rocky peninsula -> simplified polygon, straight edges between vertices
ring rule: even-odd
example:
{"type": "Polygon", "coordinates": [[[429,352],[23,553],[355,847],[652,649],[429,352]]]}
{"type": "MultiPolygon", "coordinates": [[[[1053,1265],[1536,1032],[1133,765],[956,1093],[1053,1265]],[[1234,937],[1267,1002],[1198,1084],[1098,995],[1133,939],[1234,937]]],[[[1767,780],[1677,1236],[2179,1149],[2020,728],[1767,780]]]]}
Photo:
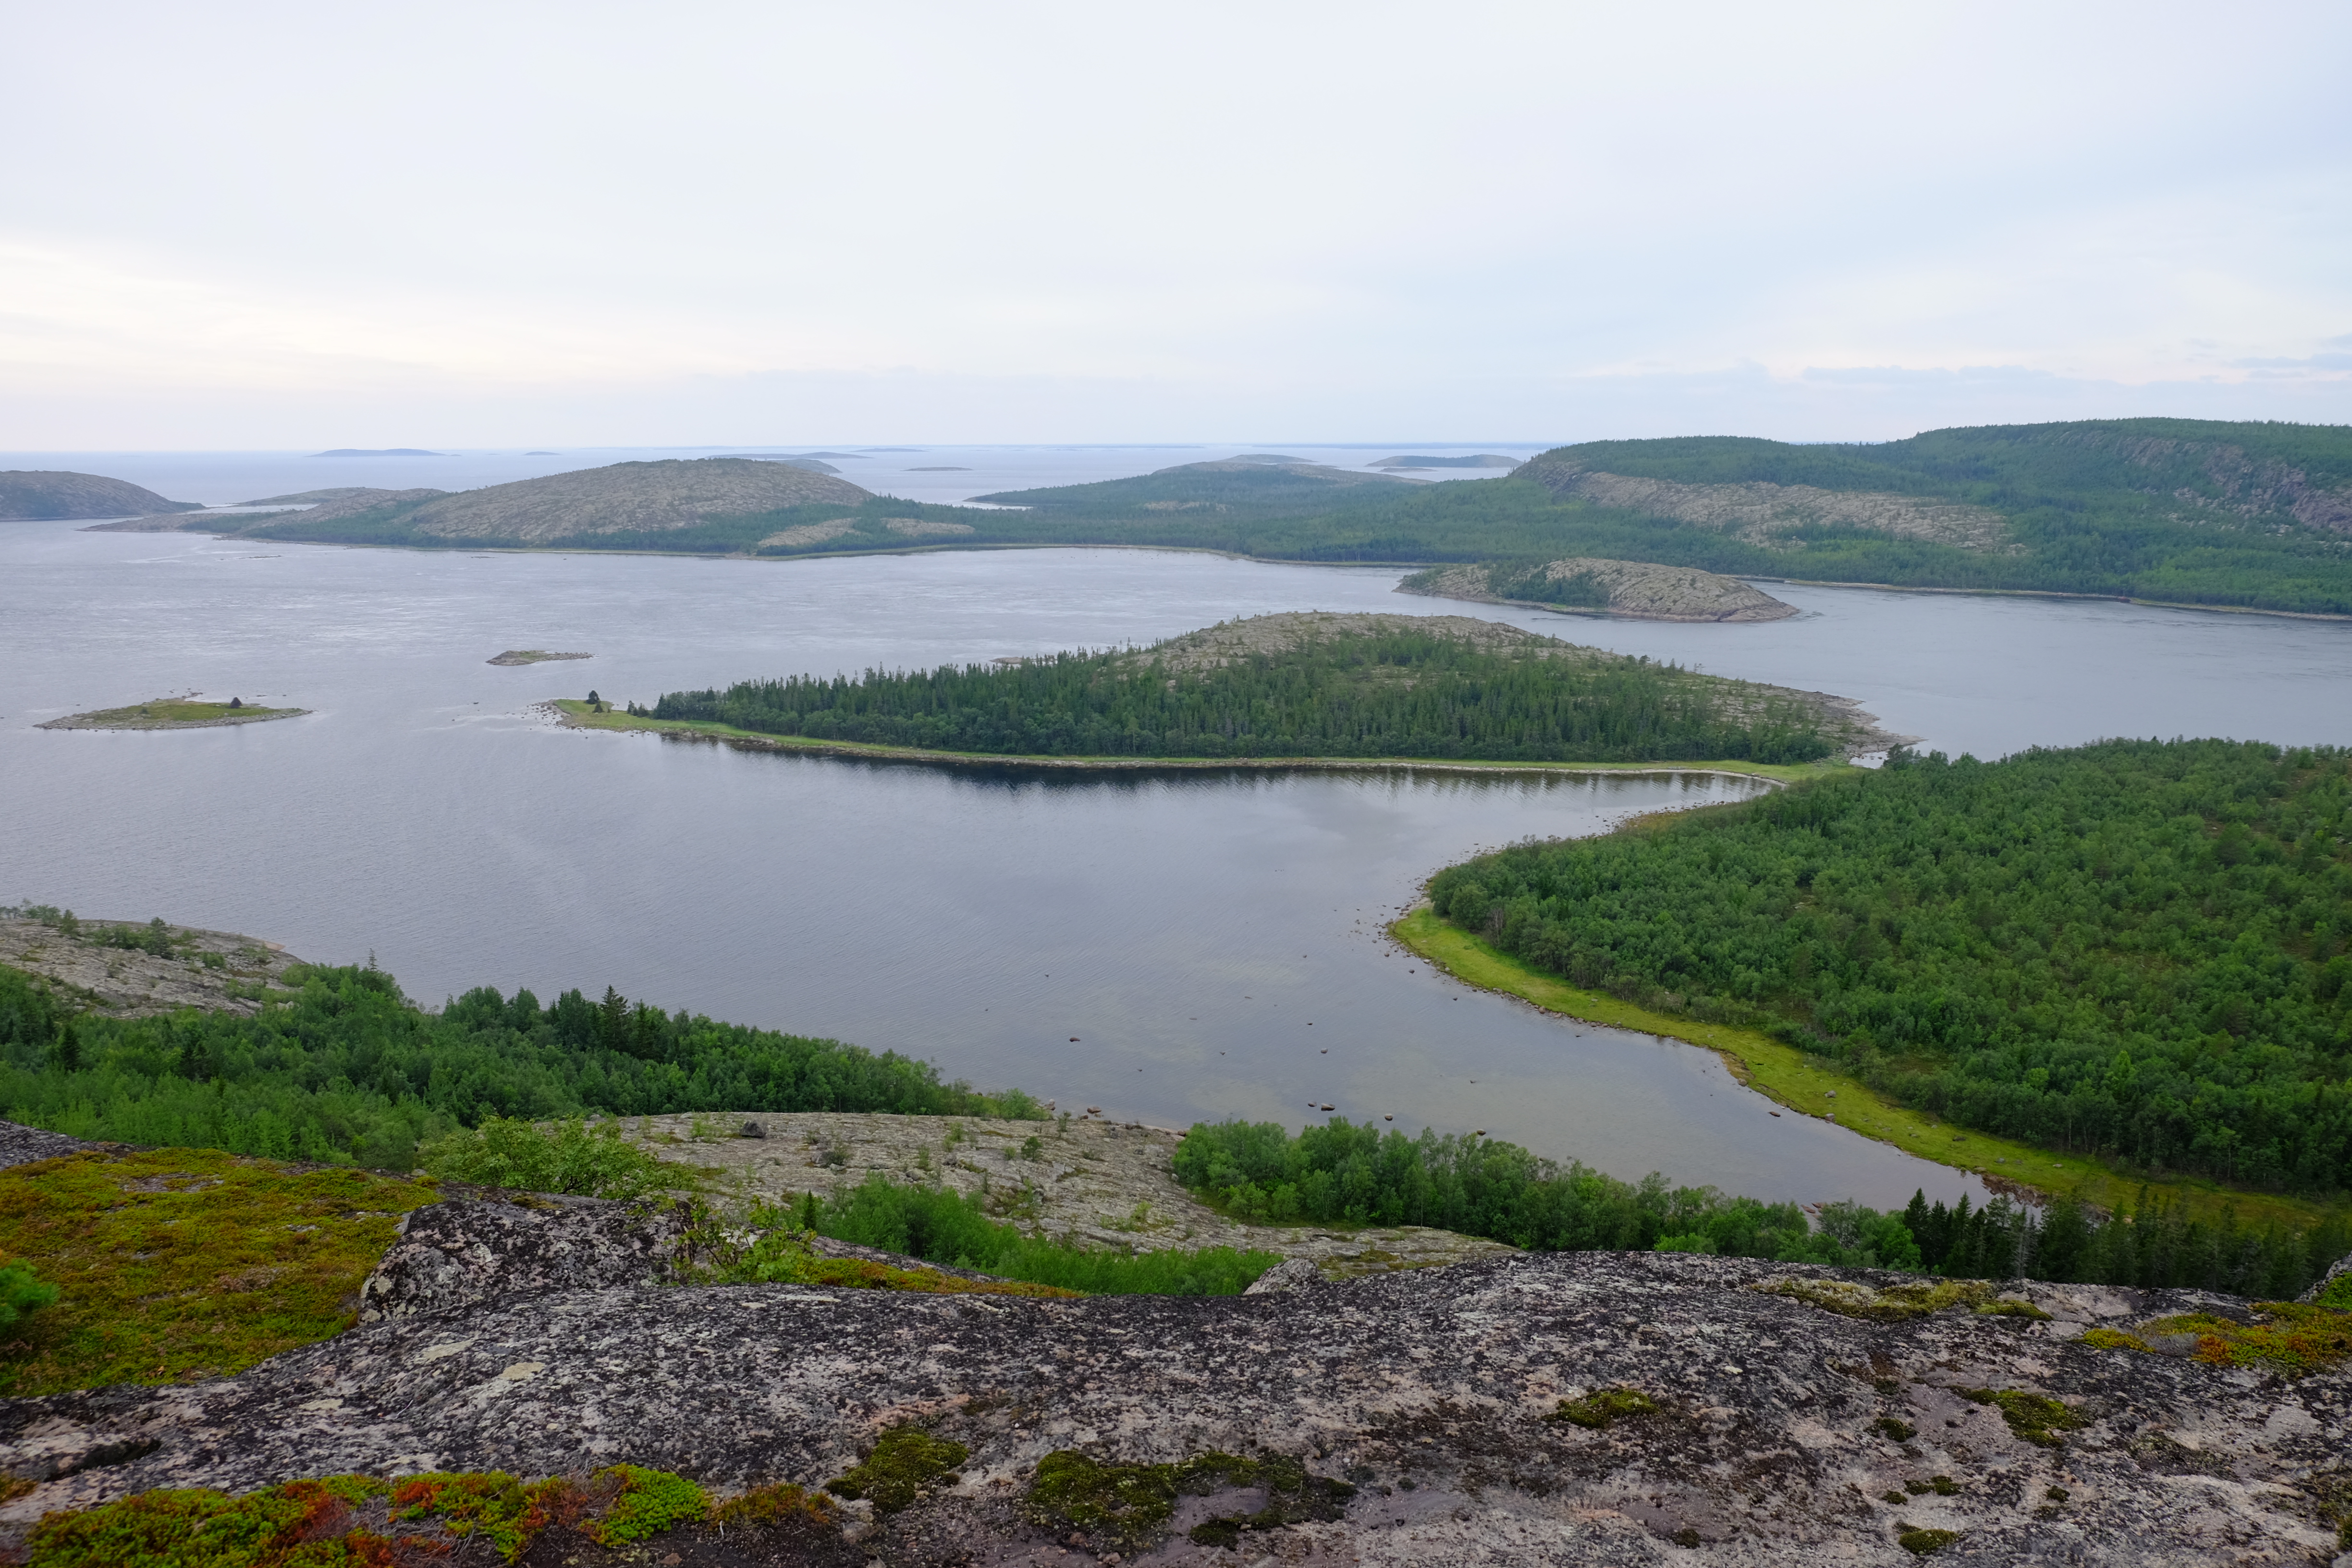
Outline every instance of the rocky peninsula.
{"type": "Polygon", "coordinates": [[[71,471],[33,470],[0,470],[0,521],[61,520],[178,513],[202,510],[202,503],[174,501],[129,481],[71,471]]]}
{"type": "Polygon", "coordinates": [[[1738,579],[1700,570],[1646,563],[1578,557],[1550,561],[1535,571],[1483,564],[1435,568],[1408,576],[1398,585],[1401,592],[1573,613],[1605,614],[1630,618],[1685,622],[1751,623],[1781,619],[1797,614],[1795,608],[1738,579]],[[1555,602],[1527,594],[1529,579],[1538,584],[1588,582],[1605,593],[1606,604],[1589,605],[1555,602]]]}

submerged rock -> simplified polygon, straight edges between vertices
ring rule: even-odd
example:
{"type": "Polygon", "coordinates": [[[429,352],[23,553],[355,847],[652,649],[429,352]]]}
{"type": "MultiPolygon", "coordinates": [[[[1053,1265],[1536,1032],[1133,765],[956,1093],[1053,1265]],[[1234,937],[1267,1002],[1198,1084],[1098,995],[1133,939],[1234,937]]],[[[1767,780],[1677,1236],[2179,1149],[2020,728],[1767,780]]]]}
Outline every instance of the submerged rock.
{"type": "Polygon", "coordinates": [[[675,1288],[595,1280],[655,1268],[664,1234],[618,1235],[611,1207],[503,1216],[453,1204],[420,1212],[385,1267],[418,1283],[379,1294],[377,1320],[227,1380],[0,1402],[0,1467],[37,1485],[0,1510],[8,1527],[158,1486],[248,1489],[300,1477],[494,1468],[532,1478],[625,1462],[680,1472],[717,1493],[864,1475],[903,1448],[938,1457],[888,1500],[849,1504],[863,1550],[896,1565],[1033,1561],[1037,1551],[1137,1562],[1336,1558],[1379,1564],[1855,1563],[2326,1563],[2336,1552],[2352,1392],[2341,1364],[2300,1377],[2084,1343],[2081,1336],[2194,1312],[2246,1320],[2249,1303],[2201,1293],[2019,1283],[1929,1306],[1907,1277],[1675,1254],[1521,1256],[1246,1298],[1110,1297],[1054,1301],[772,1286],[675,1288]],[[1893,1301],[1927,1309],[1893,1316],[1845,1310],[1893,1301]]]}

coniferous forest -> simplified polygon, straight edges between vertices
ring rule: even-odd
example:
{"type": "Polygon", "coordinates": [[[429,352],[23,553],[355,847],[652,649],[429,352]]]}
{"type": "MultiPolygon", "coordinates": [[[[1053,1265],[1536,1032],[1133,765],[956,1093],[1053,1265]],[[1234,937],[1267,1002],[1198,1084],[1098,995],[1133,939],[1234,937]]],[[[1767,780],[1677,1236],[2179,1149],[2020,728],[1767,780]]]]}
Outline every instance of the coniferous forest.
{"type": "Polygon", "coordinates": [[[543,1007],[530,992],[476,988],[436,1014],[407,1001],[391,976],[373,968],[314,967],[289,973],[299,991],[251,1015],[191,1009],[161,1017],[114,1019],[75,1013],[47,986],[0,965],[0,1118],[91,1139],[408,1170],[419,1142],[488,1119],[769,1110],[1029,1116],[1044,1112],[1019,1090],[991,1097],[942,1079],[930,1064],[844,1044],[723,1023],[624,998],[608,987],[601,1002],[572,989],[543,1007]]]}
{"type": "Polygon", "coordinates": [[[1599,838],[1517,847],[1445,869],[1430,885],[1437,911],[1530,964],[1656,1009],[1753,1026],[1842,1059],[1852,1073],[1895,1099],[1966,1126],[2054,1147],[2114,1156],[2151,1173],[2187,1172],[2324,1197],[2352,1184],[2352,752],[2201,741],[2123,742],[2025,752],[1994,763],[1897,753],[1885,768],[1806,782],[1758,801],[1677,816],[1599,838]]]}
{"type": "Polygon", "coordinates": [[[672,692],[635,713],[660,720],[714,721],[770,734],[988,754],[1194,758],[1374,757],[1571,762],[1714,759],[1798,763],[1829,755],[1837,742],[1816,710],[1763,689],[1636,658],[1612,656],[1538,638],[1483,645],[1417,629],[1350,633],[1201,667],[1160,653],[1067,653],[1013,665],[946,666],[929,672],[867,672],[859,678],[793,678],[740,682],[725,689],[672,692]]]}
{"type": "Polygon", "coordinates": [[[1173,1156],[1177,1180],[1237,1216],[1259,1223],[1426,1225],[1547,1250],[1665,1250],[1930,1272],[1956,1279],[2029,1279],[2224,1290],[2263,1298],[2299,1293],[2352,1243],[2342,1216],[2300,1230],[2193,1219],[2166,1202],[2143,1197],[2130,1213],[2101,1216],[2063,1197],[2038,1210],[1998,1195],[1983,1205],[1931,1204],[1919,1193],[1905,1211],[1879,1213],[1852,1203],[1824,1203],[1811,1215],[1795,1203],[1769,1203],[1706,1187],[1671,1187],[1656,1174],[1632,1184],[1572,1162],[1560,1165],[1508,1142],[1425,1130],[1417,1136],[1336,1118],[1292,1135],[1276,1123],[1196,1123],[1173,1156]]]}

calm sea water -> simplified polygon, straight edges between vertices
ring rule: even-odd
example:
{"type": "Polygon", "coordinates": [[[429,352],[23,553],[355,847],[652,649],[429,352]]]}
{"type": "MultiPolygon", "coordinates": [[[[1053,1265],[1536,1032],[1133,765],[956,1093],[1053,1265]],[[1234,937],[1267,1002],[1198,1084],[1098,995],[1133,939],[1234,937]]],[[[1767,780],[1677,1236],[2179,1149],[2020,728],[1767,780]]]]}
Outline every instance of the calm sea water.
{"type": "MultiPolygon", "coordinates": [[[[1484,846],[1600,829],[1624,813],[1727,798],[1750,786],[1724,780],[1479,776],[1386,769],[1343,774],[1177,773],[1074,778],[792,758],[551,728],[531,706],[551,695],[637,697],[749,675],[908,666],[1154,639],[1232,616],[1304,607],[1459,614],[1465,606],[1393,594],[1394,572],[1284,567],[1171,552],[1054,551],[779,563],[353,551],[0,525],[0,895],[247,931],[325,962],[374,957],[427,1002],[478,984],[598,990],[932,1058],[953,1075],[1169,1123],[1231,1114],[1298,1121],[1327,1102],[1353,1116],[1489,1132],[1612,1170],[1801,1200],[1957,1195],[1968,1180],[1810,1120],[1773,1116],[1706,1051],[1567,1022],[1450,985],[1391,948],[1380,931],[1430,872],[1484,846]],[[43,718],[188,689],[310,708],[299,721],[168,735],[37,731],[43,718]],[[593,651],[590,662],[498,669],[482,661],[510,646],[593,651]]],[[[1586,641],[1861,698],[1895,728],[1981,755],[2114,733],[2224,733],[2287,741],[2352,742],[2352,626],[2093,605],[1775,588],[1807,614],[1766,626],[1671,626],[1481,610],[1586,641]]]]}

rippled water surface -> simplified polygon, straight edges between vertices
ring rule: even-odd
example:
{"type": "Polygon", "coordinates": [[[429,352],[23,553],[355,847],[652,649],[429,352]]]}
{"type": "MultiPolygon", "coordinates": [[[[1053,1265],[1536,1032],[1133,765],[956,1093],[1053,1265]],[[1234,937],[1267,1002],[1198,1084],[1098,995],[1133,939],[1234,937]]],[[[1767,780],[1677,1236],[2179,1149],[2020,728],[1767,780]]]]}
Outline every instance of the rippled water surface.
{"type": "MultiPolygon", "coordinates": [[[[1069,777],[791,758],[551,728],[531,709],[552,694],[637,697],[744,676],[913,665],[1154,639],[1232,616],[1304,607],[1462,614],[1465,606],[1393,595],[1394,572],[1286,567],[1156,552],[1014,552],[775,563],[587,555],[460,555],[254,544],[0,524],[0,895],[248,931],[322,961],[375,958],[425,1001],[478,984],[600,990],[934,1058],[951,1074],[1165,1122],[1233,1114],[1297,1121],[1326,1101],[1354,1116],[1490,1132],[1612,1170],[1801,1199],[1957,1194],[1965,1179],[1803,1118],[1774,1117],[1706,1051],[1567,1022],[1449,985],[1391,948],[1380,930],[1431,871],[1485,845],[1595,830],[1625,813],[1733,797],[1749,785],[1724,779],[1484,776],[1399,769],[1339,773],[1179,773],[1069,777]],[[191,688],[312,709],[297,721],[163,735],[37,731],[41,719],[191,688]],[[482,661],[514,646],[593,651],[593,661],[502,669],[482,661]]],[[[2123,731],[2352,741],[2352,627],[2065,603],[1774,588],[1808,613],[1763,627],[1672,626],[1473,610],[1604,645],[1863,698],[1893,728],[1981,754],[2123,731]]]]}

